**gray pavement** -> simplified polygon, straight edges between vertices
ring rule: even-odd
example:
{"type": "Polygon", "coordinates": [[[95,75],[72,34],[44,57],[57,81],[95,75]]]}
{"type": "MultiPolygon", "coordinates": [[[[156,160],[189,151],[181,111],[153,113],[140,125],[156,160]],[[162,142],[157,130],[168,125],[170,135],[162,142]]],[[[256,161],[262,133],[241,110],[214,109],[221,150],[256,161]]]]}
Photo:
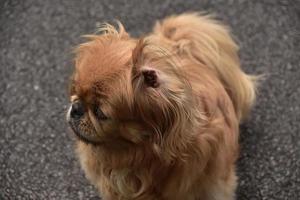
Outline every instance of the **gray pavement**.
{"type": "Polygon", "coordinates": [[[245,71],[255,74],[265,73],[266,77],[260,86],[257,104],[250,119],[241,126],[241,156],[238,163],[239,185],[236,199],[247,200],[265,199],[296,200],[300,199],[300,64],[300,5],[298,0],[171,0],[161,1],[131,0],[133,1],[85,0],[62,1],[56,0],[8,0],[0,2],[0,142],[0,199],[99,199],[95,190],[85,179],[73,152],[74,141],[69,133],[64,117],[68,103],[67,96],[67,83],[72,67],[72,48],[82,40],[79,35],[95,32],[96,23],[120,19],[134,36],[150,30],[155,20],[171,14],[187,11],[199,11],[204,10],[216,13],[222,21],[230,25],[241,48],[240,54],[245,71]]]}

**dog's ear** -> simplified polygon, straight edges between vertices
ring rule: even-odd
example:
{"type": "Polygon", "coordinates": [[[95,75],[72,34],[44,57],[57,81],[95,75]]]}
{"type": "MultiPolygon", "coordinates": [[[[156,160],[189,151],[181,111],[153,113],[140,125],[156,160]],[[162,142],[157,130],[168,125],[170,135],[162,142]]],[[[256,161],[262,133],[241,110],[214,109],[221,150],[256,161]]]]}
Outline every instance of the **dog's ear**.
{"type": "Polygon", "coordinates": [[[145,61],[145,54],[144,49],[146,45],[144,38],[141,38],[137,43],[136,47],[135,48],[132,53],[133,71],[133,75],[135,79],[140,79],[144,86],[149,87],[155,88],[159,87],[160,83],[160,72],[156,69],[152,67],[147,65],[145,61]]]}
{"type": "Polygon", "coordinates": [[[146,67],[144,67],[141,71],[141,73],[143,77],[144,84],[149,87],[155,88],[159,87],[159,81],[158,72],[154,69],[146,67]]]}

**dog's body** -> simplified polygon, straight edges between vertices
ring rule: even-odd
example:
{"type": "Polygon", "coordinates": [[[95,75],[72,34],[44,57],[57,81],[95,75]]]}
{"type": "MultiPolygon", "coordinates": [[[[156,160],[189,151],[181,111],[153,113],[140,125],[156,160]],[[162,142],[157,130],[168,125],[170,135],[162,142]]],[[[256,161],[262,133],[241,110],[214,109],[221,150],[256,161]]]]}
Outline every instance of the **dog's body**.
{"type": "Polygon", "coordinates": [[[82,166],[88,178],[99,190],[105,200],[184,200],[233,200],[237,181],[235,173],[235,162],[238,156],[239,121],[245,117],[255,98],[254,79],[241,71],[237,54],[237,47],[230,37],[226,28],[209,17],[192,14],[186,14],[166,19],[156,26],[153,33],[141,40],[131,39],[121,26],[119,32],[109,26],[105,27],[106,34],[98,36],[90,36],[91,41],[79,46],[76,62],[76,70],[71,94],[74,102],[80,101],[84,108],[77,120],[68,119],[75,133],[79,137],[77,151],[82,166]],[[97,108],[94,113],[95,103],[97,108]],[[101,106],[101,112],[97,110],[101,106]]]}

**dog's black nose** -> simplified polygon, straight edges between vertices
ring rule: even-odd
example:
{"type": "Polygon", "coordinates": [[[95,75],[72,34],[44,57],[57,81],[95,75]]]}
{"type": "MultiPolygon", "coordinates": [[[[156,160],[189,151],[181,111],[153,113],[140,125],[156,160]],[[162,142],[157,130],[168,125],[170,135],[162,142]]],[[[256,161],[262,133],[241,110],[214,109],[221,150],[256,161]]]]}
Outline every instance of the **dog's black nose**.
{"type": "Polygon", "coordinates": [[[70,117],[74,119],[78,119],[82,117],[84,115],[85,111],[85,109],[83,103],[81,101],[77,101],[73,103],[71,108],[70,117]]]}

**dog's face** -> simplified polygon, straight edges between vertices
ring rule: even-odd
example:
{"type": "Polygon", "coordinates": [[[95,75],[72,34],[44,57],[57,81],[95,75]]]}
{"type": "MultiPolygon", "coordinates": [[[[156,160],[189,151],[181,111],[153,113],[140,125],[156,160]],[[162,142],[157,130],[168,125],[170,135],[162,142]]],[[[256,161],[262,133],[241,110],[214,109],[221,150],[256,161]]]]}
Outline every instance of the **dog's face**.
{"type": "Polygon", "coordinates": [[[139,143],[148,140],[161,138],[161,135],[174,125],[176,118],[179,118],[181,105],[185,103],[186,85],[181,74],[176,69],[173,58],[160,50],[162,48],[155,48],[145,44],[143,40],[138,41],[130,38],[125,32],[118,33],[114,30],[110,30],[110,33],[98,36],[92,36],[90,41],[79,46],[76,56],[75,69],[72,79],[70,92],[71,100],[71,105],[67,115],[67,119],[72,129],[79,139],[87,143],[98,144],[102,144],[112,141],[115,145],[117,140],[126,143],[139,143]]]}

